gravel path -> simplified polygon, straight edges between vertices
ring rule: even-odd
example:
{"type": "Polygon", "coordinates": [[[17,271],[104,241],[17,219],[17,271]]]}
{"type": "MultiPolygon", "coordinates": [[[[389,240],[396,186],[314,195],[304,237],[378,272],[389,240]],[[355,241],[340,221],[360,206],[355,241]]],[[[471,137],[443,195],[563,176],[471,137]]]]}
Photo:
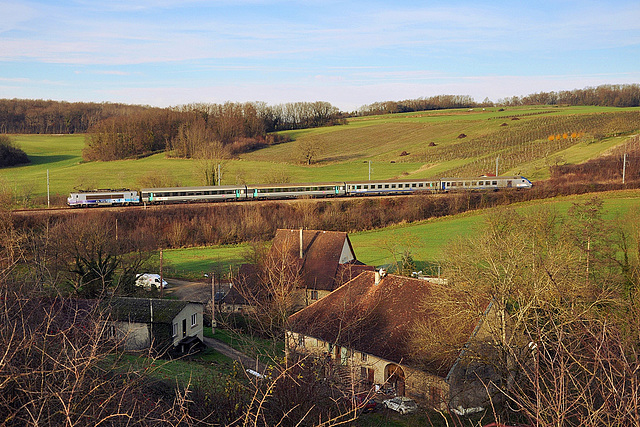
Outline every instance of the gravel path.
{"type": "Polygon", "coordinates": [[[218,340],[212,338],[204,337],[204,342],[207,346],[212,348],[224,355],[232,359],[237,361],[242,365],[244,369],[251,369],[260,373],[264,373],[266,370],[266,365],[260,362],[256,359],[250,357],[236,350],[224,343],[218,340]]]}

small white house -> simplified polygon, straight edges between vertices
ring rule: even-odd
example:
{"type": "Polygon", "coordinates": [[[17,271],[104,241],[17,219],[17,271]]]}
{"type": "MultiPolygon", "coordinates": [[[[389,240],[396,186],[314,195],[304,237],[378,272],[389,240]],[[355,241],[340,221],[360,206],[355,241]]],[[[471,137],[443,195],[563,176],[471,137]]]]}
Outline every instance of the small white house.
{"type": "Polygon", "coordinates": [[[110,327],[115,338],[122,340],[125,350],[144,350],[151,349],[161,354],[167,351],[181,353],[190,352],[195,346],[203,344],[203,304],[198,302],[140,298],[114,298],[107,303],[110,315],[110,327]]]}

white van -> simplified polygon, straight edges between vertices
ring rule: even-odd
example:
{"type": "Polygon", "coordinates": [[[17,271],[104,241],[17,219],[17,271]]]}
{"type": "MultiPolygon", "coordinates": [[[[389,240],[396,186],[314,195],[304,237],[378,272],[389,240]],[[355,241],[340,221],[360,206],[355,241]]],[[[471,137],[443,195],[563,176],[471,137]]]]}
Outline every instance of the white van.
{"type": "MultiPolygon", "coordinates": [[[[143,273],[145,274],[137,274],[135,284],[140,287],[147,288],[151,288],[155,286],[158,289],[160,289],[160,274],[143,273]]],[[[168,287],[168,283],[163,278],[162,283],[162,288],[166,289],[168,287]]]]}

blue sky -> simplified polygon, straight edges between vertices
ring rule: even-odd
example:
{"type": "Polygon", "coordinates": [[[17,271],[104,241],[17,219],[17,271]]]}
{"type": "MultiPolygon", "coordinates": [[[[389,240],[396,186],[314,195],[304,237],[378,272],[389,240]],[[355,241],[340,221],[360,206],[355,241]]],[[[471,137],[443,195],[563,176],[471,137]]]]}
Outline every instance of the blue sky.
{"type": "Polygon", "coordinates": [[[30,1],[0,0],[0,98],[24,98],[72,101],[115,102],[167,106],[198,102],[210,103],[260,101],[275,104],[300,101],[327,101],[347,112],[374,101],[411,99],[442,94],[470,95],[478,101],[546,91],[568,90],[603,84],[640,83],[640,1],[541,0],[533,1],[366,1],[190,0],[30,1]]]}

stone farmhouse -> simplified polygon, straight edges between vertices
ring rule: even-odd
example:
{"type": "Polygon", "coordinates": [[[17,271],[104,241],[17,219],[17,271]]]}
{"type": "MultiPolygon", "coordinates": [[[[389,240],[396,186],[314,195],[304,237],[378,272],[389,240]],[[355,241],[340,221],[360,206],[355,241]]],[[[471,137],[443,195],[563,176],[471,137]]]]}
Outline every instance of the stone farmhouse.
{"type": "Polygon", "coordinates": [[[492,347],[491,335],[487,320],[492,306],[487,302],[485,311],[454,323],[451,329],[441,322],[434,322],[429,339],[447,341],[450,350],[426,354],[414,344],[415,325],[420,321],[428,323],[438,315],[421,303],[437,298],[446,289],[441,285],[418,279],[386,274],[381,272],[364,272],[326,296],[291,316],[287,333],[287,349],[321,358],[344,379],[345,370],[352,384],[364,389],[373,387],[392,390],[395,395],[408,396],[437,409],[455,408],[461,413],[472,412],[486,406],[492,389],[484,385],[497,379],[496,373],[485,362],[479,362],[477,350],[492,347]]]}

